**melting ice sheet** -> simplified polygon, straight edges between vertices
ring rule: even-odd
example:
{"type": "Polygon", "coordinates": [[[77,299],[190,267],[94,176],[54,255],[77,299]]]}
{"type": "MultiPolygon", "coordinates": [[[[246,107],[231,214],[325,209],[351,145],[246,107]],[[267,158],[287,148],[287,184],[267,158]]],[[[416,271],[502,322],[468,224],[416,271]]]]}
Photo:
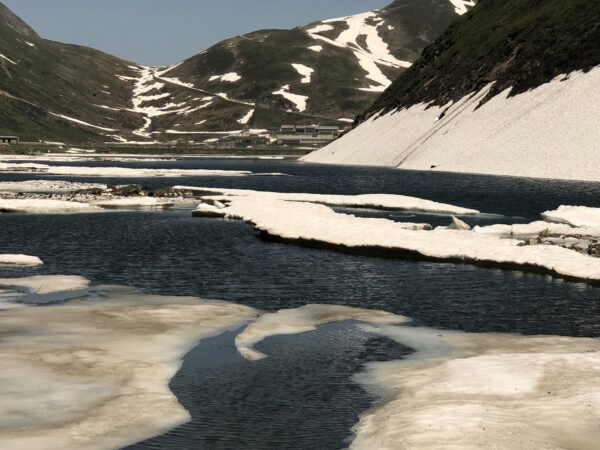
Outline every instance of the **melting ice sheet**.
{"type": "MultiPolygon", "coordinates": [[[[92,288],[87,297],[42,307],[24,306],[0,311],[0,449],[100,449],[119,448],[165,432],[189,420],[189,416],[167,387],[181,364],[181,358],[200,340],[249,323],[235,343],[242,354],[253,361],[265,357],[252,346],[271,335],[303,333],[324,324],[349,320],[360,322],[364,330],[396,341],[416,351],[405,360],[369,364],[355,379],[382,401],[362,414],[355,428],[354,449],[459,448],[593,448],[600,439],[600,388],[597,383],[600,372],[600,348],[598,339],[472,334],[411,327],[407,318],[382,311],[327,305],[312,305],[265,314],[246,306],[187,297],[151,296],[125,288],[92,288]]],[[[26,291],[38,289],[48,281],[41,277],[3,282],[26,291]]],[[[50,290],[80,288],[86,280],[78,277],[58,277],[50,290]]],[[[0,295],[11,296],[10,288],[0,295]]]]}
{"type": "Polygon", "coordinates": [[[125,290],[98,289],[90,298],[42,307],[23,306],[19,308],[0,310],[0,440],[0,448],[18,450],[55,448],[66,449],[99,449],[118,448],[166,431],[188,420],[189,416],[169,390],[168,383],[179,368],[181,359],[200,339],[220,333],[256,315],[255,311],[248,307],[189,298],[151,296],[125,290]]]}
{"type": "Polygon", "coordinates": [[[413,327],[403,324],[408,319],[384,312],[322,305],[308,305],[300,308],[264,315],[249,325],[236,339],[236,344],[243,355],[252,360],[264,358],[251,346],[270,335],[300,333],[330,321],[353,320],[370,323],[361,326],[367,331],[390,338],[416,351],[407,360],[373,363],[354,378],[382,402],[363,414],[354,429],[356,437],[350,448],[374,450],[418,449],[544,448],[596,448],[600,438],[600,388],[596,382],[600,373],[600,340],[547,336],[530,337],[494,334],[473,334],[413,327]]]}

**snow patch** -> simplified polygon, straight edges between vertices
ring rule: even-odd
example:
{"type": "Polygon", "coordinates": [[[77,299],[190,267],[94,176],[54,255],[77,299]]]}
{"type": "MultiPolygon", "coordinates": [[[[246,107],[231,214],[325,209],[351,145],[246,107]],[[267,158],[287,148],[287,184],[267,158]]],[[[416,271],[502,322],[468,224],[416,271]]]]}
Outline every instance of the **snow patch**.
{"type": "Polygon", "coordinates": [[[251,119],[254,114],[255,110],[253,109],[252,109],[245,115],[240,119],[236,121],[243,125],[247,124],[251,119]]]}
{"type": "Polygon", "coordinates": [[[300,94],[294,94],[289,92],[290,86],[286,85],[279,90],[272,93],[274,95],[279,95],[283,97],[287,100],[294,104],[294,105],[299,112],[304,112],[307,108],[307,102],[309,98],[308,96],[298,95],[300,94]]]}
{"type": "Polygon", "coordinates": [[[311,68],[301,64],[299,64],[291,63],[292,67],[303,77],[301,81],[301,83],[305,84],[309,84],[311,82],[312,74],[314,73],[314,69],[311,68]]]}
{"type": "Polygon", "coordinates": [[[235,72],[231,72],[223,75],[218,75],[212,76],[209,78],[209,82],[218,81],[225,82],[234,83],[241,80],[242,78],[240,75],[235,72]]]}

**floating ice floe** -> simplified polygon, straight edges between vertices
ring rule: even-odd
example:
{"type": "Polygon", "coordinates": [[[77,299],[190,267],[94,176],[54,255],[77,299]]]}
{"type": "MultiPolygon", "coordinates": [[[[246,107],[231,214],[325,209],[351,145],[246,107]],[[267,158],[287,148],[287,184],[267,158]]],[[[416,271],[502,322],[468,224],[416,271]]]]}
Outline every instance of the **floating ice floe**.
{"type": "Polygon", "coordinates": [[[42,265],[43,261],[37,257],[19,254],[0,254],[0,266],[33,266],[42,265]]]}
{"type": "Polygon", "coordinates": [[[567,224],[576,227],[600,227],[600,208],[596,208],[580,206],[566,206],[562,205],[557,210],[544,212],[542,215],[546,220],[553,222],[567,224]]]}
{"type": "Polygon", "coordinates": [[[46,199],[0,199],[0,212],[7,213],[49,213],[72,212],[92,212],[101,209],[90,204],[74,201],[69,201],[46,199]]]}
{"type": "Polygon", "coordinates": [[[168,198],[146,197],[129,197],[125,198],[121,198],[97,201],[92,202],[93,205],[105,208],[130,208],[134,207],[147,208],[154,208],[158,209],[167,208],[184,201],[183,198],[168,198]]]}
{"type": "MultiPolygon", "coordinates": [[[[545,272],[560,276],[597,282],[600,278],[600,259],[559,245],[526,245],[525,241],[514,239],[504,239],[496,235],[463,230],[438,229],[430,231],[424,226],[412,223],[398,223],[387,219],[363,218],[338,213],[320,203],[318,196],[314,198],[300,196],[294,200],[293,194],[266,194],[238,193],[234,191],[224,196],[206,196],[229,204],[226,208],[215,212],[224,217],[242,220],[254,224],[255,228],[265,235],[291,242],[364,253],[389,253],[428,259],[512,267],[545,272]]],[[[200,193],[211,189],[199,189],[200,193]]],[[[228,190],[214,189],[218,192],[228,190]]]]}
{"type": "Polygon", "coordinates": [[[277,312],[263,315],[247,326],[235,339],[237,349],[242,356],[251,361],[257,361],[267,356],[253,348],[255,344],[270,336],[296,334],[314,330],[317,326],[335,322],[350,320],[373,324],[396,324],[408,321],[405,317],[382,311],[355,308],[338,305],[323,305],[311,304],[295,309],[281,310],[277,312]]]}
{"type": "Polygon", "coordinates": [[[332,206],[347,207],[358,207],[379,209],[400,210],[456,215],[477,215],[479,211],[472,209],[436,202],[408,196],[389,194],[338,195],[298,193],[279,193],[275,192],[220,188],[197,187],[187,186],[175,186],[173,190],[192,191],[200,192],[205,195],[211,195],[229,197],[260,197],[266,200],[279,200],[316,203],[332,206]]]}

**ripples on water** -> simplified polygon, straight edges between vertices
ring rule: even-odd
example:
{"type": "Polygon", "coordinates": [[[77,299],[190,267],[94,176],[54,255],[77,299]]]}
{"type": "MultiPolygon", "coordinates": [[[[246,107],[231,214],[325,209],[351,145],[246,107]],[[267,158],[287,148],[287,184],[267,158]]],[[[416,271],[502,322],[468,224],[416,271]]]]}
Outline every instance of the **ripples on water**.
{"type": "MultiPolygon", "coordinates": [[[[23,276],[37,274],[70,274],[88,276],[94,283],[135,286],[152,293],[188,295],[227,300],[271,311],[313,303],[329,303],[385,310],[414,318],[416,323],[432,327],[478,332],[501,332],[579,336],[600,336],[600,289],[581,283],[568,282],[542,275],[453,264],[369,258],[262,241],[249,225],[232,221],[192,218],[188,209],[159,212],[117,212],[97,214],[40,216],[0,215],[0,253],[27,253],[41,257],[47,264],[36,269],[0,269],[0,276],[23,276]]],[[[342,448],[359,411],[366,409],[372,400],[349,380],[370,357],[381,360],[398,358],[406,350],[345,325],[324,326],[316,332],[270,338],[258,346],[272,358],[252,365],[239,357],[232,347],[230,334],[204,342],[186,358],[185,366],[172,383],[173,390],[193,416],[195,421],[139,448],[342,448]]],[[[196,161],[121,164],[133,167],[217,168],[289,173],[293,177],[189,178],[135,180],[101,179],[109,183],[135,182],[151,186],[179,184],[281,191],[352,194],[380,192],[411,195],[505,215],[504,222],[525,222],[539,219],[539,212],[565,204],[600,206],[600,184],[559,182],[437,173],[423,173],[371,168],[317,166],[267,161],[201,159],[196,161]]],[[[444,224],[449,218],[390,212],[350,211],[361,215],[444,224]]],[[[0,180],[19,180],[48,177],[6,173],[0,180]]],[[[95,182],[99,179],[69,178],[75,180],[95,182]]],[[[117,163],[93,163],[106,166],[117,163]]]]}

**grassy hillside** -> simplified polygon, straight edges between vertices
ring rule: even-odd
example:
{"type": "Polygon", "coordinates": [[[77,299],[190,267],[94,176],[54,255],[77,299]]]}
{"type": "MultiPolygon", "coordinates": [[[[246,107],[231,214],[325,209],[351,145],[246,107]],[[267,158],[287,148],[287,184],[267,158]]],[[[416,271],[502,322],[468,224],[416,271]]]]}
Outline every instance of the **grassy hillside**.
{"type": "Polygon", "coordinates": [[[395,81],[367,112],[365,118],[382,110],[386,111],[423,102],[433,102],[440,105],[457,100],[494,82],[490,97],[511,87],[511,95],[516,95],[547,82],[558,76],[577,70],[587,71],[600,64],[600,2],[584,0],[481,0],[477,6],[469,13],[457,21],[431,45],[424,50],[421,58],[395,81]]]}
{"type": "Polygon", "coordinates": [[[127,62],[89,48],[58,43],[42,39],[20,19],[0,3],[0,55],[0,110],[0,133],[17,134],[26,140],[68,140],[72,142],[107,140],[106,134],[112,133],[59,118],[51,113],[71,117],[103,128],[115,129],[115,134],[142,124],[141,118],[130,113],[100,108],[94,105],[103,105],[113,108],[126,108],[130,107],[131,91],[129,85],[118,79],[116,74],[132,74],[127,62]]]}

